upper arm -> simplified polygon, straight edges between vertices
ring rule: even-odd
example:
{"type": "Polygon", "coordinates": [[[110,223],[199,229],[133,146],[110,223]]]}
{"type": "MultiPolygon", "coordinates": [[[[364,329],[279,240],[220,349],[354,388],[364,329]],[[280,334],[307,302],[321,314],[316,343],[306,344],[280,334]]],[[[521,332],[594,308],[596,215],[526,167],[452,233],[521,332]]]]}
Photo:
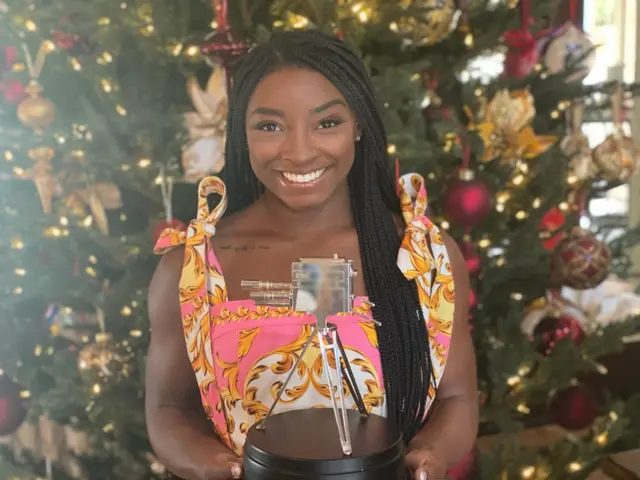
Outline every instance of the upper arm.
{"type": "Polygon", "coordinates": [[[453,396],[472,396],[476,399],[477,391],[476,362],[473,344],[469,331],[468,320],[470,285],[468,273],[464,259],[456,242],[448,235],[443,232],[442,236],[450,259],[455,291],[454,318],[449,352],[445,370],[438,389],[438,398],[443,399],[453,396]]]}
{"type": "Polygon", "coordinates": [[[188,355],[182,325],[179,298],[179,284],[184,258],[184,247],[170,250],[161,260],[150,284],[148,296],[148,306],[151,330],[151,336],[146,369],[146,400],[147,418],[151,427],[155,411],[162,406],[192,407],[199,404],[199,392],[195,376],[188,355]]]}

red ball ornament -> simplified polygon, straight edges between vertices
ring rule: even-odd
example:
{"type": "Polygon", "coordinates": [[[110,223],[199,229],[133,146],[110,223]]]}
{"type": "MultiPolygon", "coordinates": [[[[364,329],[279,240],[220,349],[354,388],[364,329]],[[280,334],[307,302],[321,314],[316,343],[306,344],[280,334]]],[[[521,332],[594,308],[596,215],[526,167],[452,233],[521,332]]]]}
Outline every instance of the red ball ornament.
{"type": "Polygon", "coordinates": [[[12,435],[23,423],[27,413],[27,410],[23,401],[20,396],[21,388],[9,378],[5,376],[0,376],[0,436],[12,435]]]}
{"type": "Polygon", "coordinates": [[[230,29],[222,29],[214,32],[207,37],[201,47],[201,53],[210,59],[214,63],[220,62],[224,68],[228,68],[232,64],[234,60],[247,52],[249,48],[246,42],[235,39],[230,29]]]}
{"type": "Polygon", "coordinates": [[[577,290],[583,290],[596,287],[610,275],[612,258],[610,249],[603,243],[595,238],[588,232],[579,228],[574,228],[566,238],[562,239],[552,254],[550,278],[552,285],[557,286],[564,285],[577,290]]]}
{"type": "Polygon", "coordinates": [[[444,195],[444,211],[446,216],[452,221],[466,227],[472,227],[483,221],[492,209],[493,201],[493,194],[485,182],[475,178],[473,170],[463,169],[459,173],[459,178],[450,185],[444,195]]]}
{"type": "Polygon", "coordinates": [[[460,245],[460,249],[464,259],[465,259],[465,264],[470,276],[475,277],[480,273],[482,265],[482,260],[480,256],[477,251],[474,247],[472,243],[467,241],[463,241],[460,245]]]}
{"type": "Polygon", "coordinates": [[[597,401],[592,391],[582,385],[578,385],[567,388],[556,393],[551,402],[549,410],[552,417],[555,423],[568,430],[582,430],[592,425],[596,418],[598,411],[597,401]]]}
{"type": "Polygon", "coordinates": [[[180,231],[187,231],[187,225],[183,222],[177,219],[167,220],[166,219],[159,222],[156,226],[153,231],[153,237],[154,243],[157,242],[164,230],[169,228],[174,229],[180,231]]]}
{"type": "Polygon", "coordinates": [[[576,345],[580,345],[586,336],[580,324],[576,319],[568,315],[559,315],[557,316],[549,316],[542,318],[533,331],[533,340],[539,340],[537,348],[539,352],[545,355],[549,355],[559,341],[569,337],[576,345]]]}

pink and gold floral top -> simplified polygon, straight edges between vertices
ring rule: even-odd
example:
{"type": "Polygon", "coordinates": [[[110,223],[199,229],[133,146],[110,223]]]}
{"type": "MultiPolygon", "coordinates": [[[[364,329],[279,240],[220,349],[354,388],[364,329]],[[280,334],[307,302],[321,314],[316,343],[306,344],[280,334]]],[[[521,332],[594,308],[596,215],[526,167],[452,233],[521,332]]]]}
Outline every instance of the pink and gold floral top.
{"type": "MultiPolygon", "coordinates": [[[[204,408],[219,438],[238,455],[242,454],[246,433],[251,426],[265,416],[284,381],[310,335],[314,320],[312,316],[285,308],[257,306],[251,301],[229,301],[222,269],[214,251],[215,226],[224,213],[227,205],[225,184],[218,177],[207,177],[200,182],[198,213],[185,232],[168,229],[159,238],[154,251],[160,255],[180,245],[185,245],[185,256],[179,288],[182,322],[188,353],[199,387],[204,408]],[[220,194],[221,201],[212,212],[208,211],[207,196],[212,193],[220,194]]],[[[429,391],[428,406],[432,404],[446,364],[454,316],[454,285],[449,257],[439,229],[425,216],[427,200],[423,181],[420,177],[415,203],[402,185],[402,207],[406,230],[397,258],[397,265],[407,278],[417,283],[421,306],[427,325],[434,373],[429,391]]],[[[382,415],[386,413],[383,375],[375,326],[371,319],[371,311],[364,298],[357,298],[354,305],[358,314],[350,313],[330,319],[336,325],[368,411],[382,415]]],[[[322,361],[318,345],[311,344],[274,412],[332,405],[322,371],[322,361]]]]}

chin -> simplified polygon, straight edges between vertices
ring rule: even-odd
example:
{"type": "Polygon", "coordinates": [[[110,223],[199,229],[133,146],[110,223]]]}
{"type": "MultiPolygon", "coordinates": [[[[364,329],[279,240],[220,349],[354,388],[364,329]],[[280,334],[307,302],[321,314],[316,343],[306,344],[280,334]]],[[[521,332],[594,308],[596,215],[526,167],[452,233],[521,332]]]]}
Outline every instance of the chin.
{"type": "Polygon", "coordinates": [[[308,195],[285,195],[277,194],[277,196],[283,204],[287,206],[290,210],[298,212],[309,210],[309,211],[318,209],[327,204],[332,194],[330,193],[320,194],[320,193],[308,195]]]}

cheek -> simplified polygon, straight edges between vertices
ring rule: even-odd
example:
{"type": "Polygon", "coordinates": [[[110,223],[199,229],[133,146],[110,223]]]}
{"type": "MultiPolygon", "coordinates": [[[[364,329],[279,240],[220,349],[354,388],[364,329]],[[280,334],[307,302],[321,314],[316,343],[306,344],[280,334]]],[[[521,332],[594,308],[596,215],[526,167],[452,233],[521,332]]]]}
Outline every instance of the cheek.
{"type": "Polygon", "coordinates": [[[249,153],[252,165],[259,168],[264,163],[277,158],[282,146],[283,137],[274,135],[264,135],[247,132],[247,140],[249,153]]]}
{"type": "Polygon", "coordinates": [[[334,159],[341,164],[349,164],[353,162],[355,154],[355,141],[352,135],[348,134],[317,134],[316,141],[316,147],[330,157],[334,159]]]}

